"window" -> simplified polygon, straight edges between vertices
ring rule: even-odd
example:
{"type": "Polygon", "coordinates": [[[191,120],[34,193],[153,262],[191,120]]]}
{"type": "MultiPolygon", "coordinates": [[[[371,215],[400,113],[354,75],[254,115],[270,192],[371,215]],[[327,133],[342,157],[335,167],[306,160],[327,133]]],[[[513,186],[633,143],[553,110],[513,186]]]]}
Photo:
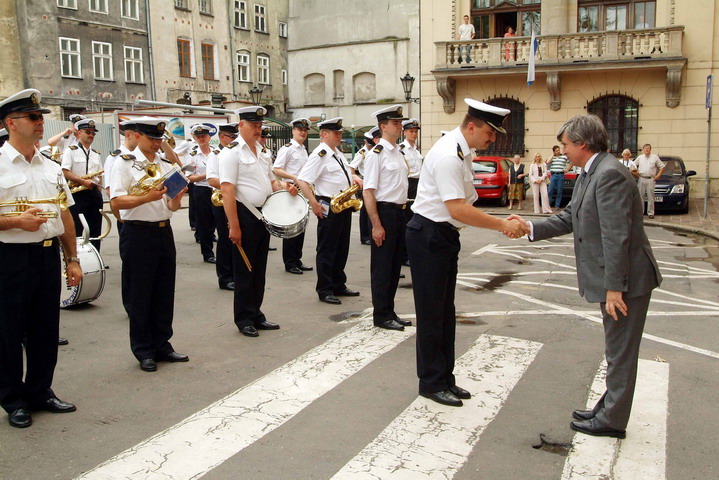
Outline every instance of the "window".
{"type": "Polygon", "coordinates": [[[136,19],[134,20],[139,20],[139,15],[138,0],[121,0],[121,16],[127,18],[136,19]]]}
{"type": "Polygon", "coordinates": [[[212,15],[212,1],[210,0],[198,0],[199,4],[199,10],[201,14],[210,15],[212,15]]]}
{"type": "Polygon", "coordinates": [[[267,33],[265,14],[265,6],[257,4],[256,3],[254,7],[255,15],[255,30],[260,32],[267,33]]]}
{"type": "Polygon", "coordinates": [[[107,14],[108,10],[107,0],[89,0],[89,11],[91,12],[107,14]]]}
{"type": "Polygon", "coordinates": [[[248,29],[247,18],[247,2],[240,0],[234,0],[234,24],[235,28],[248,29]]]}
{"type": "Polygon", "coordinates": [[[78,39],[59,37],[61,69],[61,75],[64,77],[81,78],[81,68],[80,47],[80,43],[78,39]]]}
{"type": "Polygon", "coordinates": [[[178,61],[180,73],[180,76],[185,77],[192,77],[193,75],[191,55],[191,40],[181,39],[178,38],[177,41],[178,57],[178,61]]]}
{"type": "Polygon", "coordinates": [[[304,80],[305,101],[305,105],[321,105],[325,103],[325,79],[324,75],[318,73],[314,73],[306,76],[304,80]]]}
{"type": "Polygon", "coordinates": [[[217,76],[215,70],[215,45],[208,43],[202,43],[201,46],[202,61],[203,67],[203,78],[210,80],[216,80],[217,76]]]}
{"type": "Polygon", "coordinates": [[[634,28],[653,28],[655,25],[655,10],[656,6],[654,1],[650,2],[636,2],[634,5],[634,28]]]}
{"type": "Polygon", "coordinates": [[[106,80],[110,81],[113,80],[112,63],[112,45],[108,43],[98,42],[93,41],[92,46],[93,64],[94,78],[100,80],[106,80]]]}
{"type": "Polygon", "coordinates": [[[653,28],[655,24],[656,1],[644,1],[626,0],[622,3],[614,3],[607,5],[596,0],[578,0],[578,24],[577,28],[579,32],[588,32],[610,30],[622,30],[630,28],[653,28]]]}
{"type": "Polygon", "coordinates": [[[610,152],[616,156],[621,158],[621,152],[626,148],[633,152],[637,152],[638,124],[638,101],[626,96],[620,95],[607,95],[597,98],[588,104],[588,113],[595,114],[601,118],[606,128],[609,135],[609,140],[610,152]]]}
{"type": "Polygon", "coordinates": [[[288,34],[288,27],[287,23],[283,22],[279,22],[278,28],[280,37],[287,38],[288,34]]]}
{"type": "Polygon", "coordinates": [[[288,74],[287,70],[283,69],[281,72],[282,78],[282,83],[283,85],[287,85],[288,83],[288,74]]]}
{"type": "Polygon", "coordinates": [[[125,75],[126,82],[131,83],[144,83],[144,75],[142,53],[142,48],[129,47],[125,46],[124,49],[125,75]]]}
{"type": "Polygon", "coordinates": [[[238,80],[241,82],[251,82],[250,71],[250,54],[247,52],[237,52],[238,76],[238,80]]]}
{"type": "Polygon", "coordinates": [[[57,6],[63,8],[73,9],[77,10],[77,0],[57,0],[57,6]]]}
{"type": "Polygon", "coordinates": [[[175,0],[175,8],[186,10],[189,10],[189,7],[188,0],[175,0]]]}
{"type": "Polygon", "coordinates": [[[376,100],[376,79],[374,73],[366,72],[356,74],[353,78],[353,85],[354,103],[374,103],[376,100]]]}
{"type": "Polygon", "coordinates": [[[262,55],[257,55],[257,64],[258,84],[270,84],[270,60],[268,56],[262,55]]]}
{"type": "MultiPolygon", "coordinates": [[[[473,0],[471,4],[470,17],[475,29],[475,39],[498,37],[503,37],[511,26],[515,36],[530,36],[534,27],[535,33],[540,34],[540,24],[541,0],[517,0],[513,1],[499,0],[473,0]]],[[[463,23],[463,19],[458,18],[458,26],[463,23]]],[[[600,0],[592,0],[597,2],[600,0]]]]}
{"type": "Polygon", "coordinates": [[[497,135],[496,142],[491,145],[488,149],[482,151],[481,155],[511,156],[517,154],[524,156],[525,150],[524,140],[525,130],[525,109],[524,104],[514,99],[501,97],[493,99],[486,102],[492,105],[510,110],[504,121],[503,126],[508,133],[505,135],[497,135]]]}

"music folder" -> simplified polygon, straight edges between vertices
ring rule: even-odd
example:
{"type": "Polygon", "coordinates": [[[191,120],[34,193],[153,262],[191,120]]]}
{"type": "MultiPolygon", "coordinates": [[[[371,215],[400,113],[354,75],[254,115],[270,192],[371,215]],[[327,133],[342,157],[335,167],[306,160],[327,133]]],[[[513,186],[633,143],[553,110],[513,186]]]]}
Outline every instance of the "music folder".
{"type": "Polygon", "coordinates": [[[176,165],[173,165],[172,169],[163,176],[165,179],[162,185],[168,189],[166,195],[171,199],[175,198],[189,183],[189,182],[176,165]]]}

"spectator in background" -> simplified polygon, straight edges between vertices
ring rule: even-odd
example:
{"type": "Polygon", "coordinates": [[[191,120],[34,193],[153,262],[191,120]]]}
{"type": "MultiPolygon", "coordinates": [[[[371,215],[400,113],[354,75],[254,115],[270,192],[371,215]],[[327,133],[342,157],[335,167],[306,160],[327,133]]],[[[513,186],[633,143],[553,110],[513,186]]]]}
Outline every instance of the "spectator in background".
{"type": "Polygon", "coordinates": [[[622,153],[622,160],[618,160],[629,170],[633,177],[639,178],[638,170],[635,162],[630,159],[631,155],[631,151],[628,149],[624,149],[622,153]]]}
{"type": "Polygon", "coordinates": [[[514,200],[518,200],[518,210],[522,210],[522,202],[524,199],[524,178],[528,175],[524,173],[524,166],[521,162],[521,159],[519,155],[514,155],[510,168],[508,180],[509,198],[509,204],[508,209],[512,210],[514,200]]]}
{"type": "Polygon", "coordinates": [[[640,193],[640,197],[644,202],[645,196],[647,201],[647,214],[651,220],[654,218],[654,200],[655,182],[662,176],[665,166],[661,161],[657,155],[651,153],[651,145],[646,143],[643,147],[643,154],[638,156],[635,161],[639,177],[638,184],[640,193]]]}
{"type": "Polygon", "coordinates": [[[532,189],[534,208],[534,213],[549,213],[553,213],[549,205],[549,200],[547,192],[547,186],[546,182],[547,178],[547,169],[540,153],[536,153],[533,162],[530,167],[530,182],[532,189]],[[540,195],[541,197],[541,212],[540,211],[540,195]]]}
{"type": "MultiPolygon", "coordinates": [[[[505,42],[505,61],[516,60],[516,45],[512,45],[512,42],[505,42]],[[514,53],[514,56],[511,54],[514,53]]],[[[504,34],[504,38],[508,38],[515,37],[514,29],[509,25],[506,29],[506,33],[504,34]]]]}
{"type": "MultiPolygon", "coordinates": [[[[466,14],[463,18],[464,22],[458,29],[457,40],[463,41],[467,41],[471,40],[475,38],[475,30],[474,26],[469,21],[469,16],[466,14]]],[[[465,49],[465,63],[470,63],[471,60],[470,55],[471,49],[471,45],[459,45],[459,62],[462,63],[462,50],[465,49]]]]}
{"type": "Polygon", "coordinates": [[[553,196],[556,194],[555,203],[554,202],[555,208],[559,208],[561,203],[562,198],[565,173],[570,169],[570,163],[565,155],[560,155],[560,147],[556,144],[553,148],[553,155],[547,162],[547,168],[550,174],[550,180],[548,192],[549,203],[551,204],[553,196]]]}

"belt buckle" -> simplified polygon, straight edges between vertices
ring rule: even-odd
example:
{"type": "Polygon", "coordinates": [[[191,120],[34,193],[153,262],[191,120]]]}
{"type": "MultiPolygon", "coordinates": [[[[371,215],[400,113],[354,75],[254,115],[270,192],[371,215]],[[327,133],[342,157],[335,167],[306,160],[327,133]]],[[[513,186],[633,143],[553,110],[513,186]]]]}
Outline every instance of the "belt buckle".
{"type": "Polygon", "coordinates": [[[167,222],[165,221],[160,221],[162,222],[158,222],[158,227],[160,228],[165,227],[167,226],[167,222]]]}
{"type": "Polygon", "coordinates": [[[42,246],[45,247],[49,247],[53,245],[53,239],[47,239],[43,241],[42,246]]]}
{"type": "Polygon", "coordinates": [[[406,202],[405,204],[402,204],[401,209],[404,210],[407,208],[406,202]]]}

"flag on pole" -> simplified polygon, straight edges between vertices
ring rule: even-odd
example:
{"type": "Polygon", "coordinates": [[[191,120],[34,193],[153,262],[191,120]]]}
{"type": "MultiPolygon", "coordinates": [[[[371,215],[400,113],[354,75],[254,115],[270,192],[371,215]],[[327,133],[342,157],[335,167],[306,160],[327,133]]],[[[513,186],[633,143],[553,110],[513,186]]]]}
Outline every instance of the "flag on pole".
{"type": "Polygon", "coordinates": [[[536,38],[534,29],[532,28],[529,59],[528,67],[527,82],[530,87],[535,80],[535,59],[538,47],[538,42],[536,38]]]}

